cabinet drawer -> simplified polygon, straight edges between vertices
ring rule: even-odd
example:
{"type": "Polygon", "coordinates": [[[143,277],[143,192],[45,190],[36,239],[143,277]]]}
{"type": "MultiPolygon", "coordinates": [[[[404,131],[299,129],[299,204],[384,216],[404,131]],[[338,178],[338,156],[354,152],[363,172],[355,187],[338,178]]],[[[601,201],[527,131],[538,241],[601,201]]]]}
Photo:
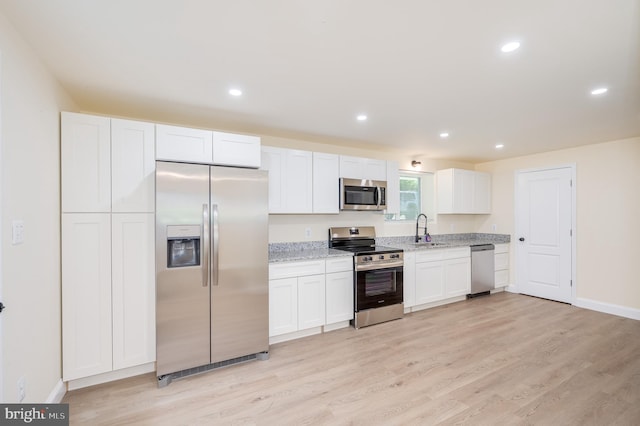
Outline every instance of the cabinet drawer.
{"type": "Polygon", "coordinates": [[[421,251],[416,252],[415,257],[415,263],[420,263],[432,261],[443,260],[444,258],[445,249],[434,249],[421,251]]]}
{"type": "Polygon", "coordinates": [[[509,271],[508,269],[506,270],[500,270],[495,272],[495,287],[497,288],[504,287],[508,285],[509,277],[509,271]]]}
{"type": "Polygon", "coordinates": [[[318,260],[316,261],[309,261],[291,262],[271,264],[269,266],[269,280],[294,277],[312,275],[321,274],[325,273],[325,260],[318,260]]]}
{"type": "Polygon", "coordinates": [[[353,257],[340,257],[338,258],[332,258],[326,260],[326,273],[329,273],[345,271],[353,271],[353,257]]]}
{"type": "Polygon", "coordinates": [[[446,249],[444,255],[444,259],[452,259],[470,257],[470,248],[468,247],[462,247],[458,248],[446,249]]]}
{"type": "Polygon", "coordinates": [[[495,253],[504,253],[509,252],[509,244],[504,243],[506,244],[495,244],[495,253]]]}
{"type": "Polygon", "coordinates": [[[495,270],[497,271],[507,269],[509,268],[509,253],[496,253],[495,256],[495,270]]]}

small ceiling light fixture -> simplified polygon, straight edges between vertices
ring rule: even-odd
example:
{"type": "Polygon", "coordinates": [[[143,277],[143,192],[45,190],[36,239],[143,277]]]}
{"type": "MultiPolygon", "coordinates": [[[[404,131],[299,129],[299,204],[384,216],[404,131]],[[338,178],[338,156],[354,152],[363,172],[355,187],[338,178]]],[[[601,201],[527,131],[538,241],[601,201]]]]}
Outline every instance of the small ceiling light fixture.
{"type": "Polygon", "coordinates": [[[411,165],[411,166],[415,168],[416,167],[421,165],[421,162],[420,161],[412,160],[411,165]]]}
{"type": "Polygon", "coordinates": [[[591,93],[593,95],[598,95],[605,94],[608,90],[608,88],[604,87],[603,87],[592,90],[591,93]]]}
{"type": "Polygon", "coordinates": [[[504,44],[501,48],[501,51],[505,53],[513,52],[513,51],[517,50],[520,46],[520,42],[516,41],[515,41],[504,44]]]}
{"type": "Polygon", "coordinates": [[[448,138],[449,137],[449,133],[445,132],[441,132],[439,136],[444,139],[444,138],[448,138]]]}
{"type": "Polygon", "coordinates": [[[495,147],[496,149],[500,149],[504,148],[504,144],[496,144],[495,147]]]}
{"type": "Polygon", "coordinates": [[[364,114],[361,114],[357,116],[357,120],[360,121],[366,121],[368,117],[364,114]]]}
{"type": "Polygon", "coordinates": [[[235,96],[237,97],[242,95],[242,91],[239,89],[230,89],[229,92],[230,95],[235,96]]]}

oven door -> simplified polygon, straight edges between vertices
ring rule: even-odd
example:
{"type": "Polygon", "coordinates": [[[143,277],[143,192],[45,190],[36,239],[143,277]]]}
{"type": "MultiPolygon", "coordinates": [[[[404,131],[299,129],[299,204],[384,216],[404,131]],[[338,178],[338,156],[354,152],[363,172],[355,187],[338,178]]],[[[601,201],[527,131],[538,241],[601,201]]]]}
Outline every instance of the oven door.
{"type": "Polygon", "coordinates": [[[379,269],[360,270],[356,270],[355,275],[355,311],[358,312],[364,310],[397,304],[403,302],[403,266],[398,266],[394,267],[383,267],[379,269]]]}

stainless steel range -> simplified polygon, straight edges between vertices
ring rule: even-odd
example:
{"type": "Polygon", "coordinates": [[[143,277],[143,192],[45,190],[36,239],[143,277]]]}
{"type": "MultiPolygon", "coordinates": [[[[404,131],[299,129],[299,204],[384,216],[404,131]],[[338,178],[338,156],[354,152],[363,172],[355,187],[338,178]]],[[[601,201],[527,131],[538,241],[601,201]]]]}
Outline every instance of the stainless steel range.
{"type": "Polygon", "coordinates": [[[355,328],[359,328],[392,320],[402,318],[404,314],[403,297],[403,253],[401,249],[375,245],[375,227],[366,227],[335,227],[329,229],[329,247],[332,248],[354,252],[354,308],[355,314],[352,323],[355,328]]]}

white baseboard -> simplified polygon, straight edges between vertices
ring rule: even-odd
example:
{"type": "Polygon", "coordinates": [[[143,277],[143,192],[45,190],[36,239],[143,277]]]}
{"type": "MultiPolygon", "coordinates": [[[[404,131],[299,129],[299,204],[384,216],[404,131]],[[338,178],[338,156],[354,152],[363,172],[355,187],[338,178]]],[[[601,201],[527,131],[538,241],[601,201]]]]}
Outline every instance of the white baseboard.
{"type": "Polygon", "coordinates": [[[156,371],[155,362],[153,362],[144,364],[119,370],[78,379],[71,380],[66,383],[69,391],[77,389],[113,381],[148,373],[156,371]]]}
{"type": "Polygon", "coordinates": [[[575,301],[574,306],[587,309],[628,318],[636,320],[640,320],[640,309],[631,308],[623,306],[582,298],[577,298],[575,301]]]}
{"type": "Polygon", "coordinates": [[[509,285],[504,288],[507,292],[518,294],[520,293],[515,285],[509,285]]]}
{"type": "Polygon", "coordinates": [[[320,325],[319,327],[315,327],[307,329],[300,331],[288,333],[276,336],[269,337],[269,344],[274,344],[296,339],[322,333],[322,328],[320,325]]]}
{"type": "Polygon", "coordinates": [[[61,378],[56,384],[54,388],[46,399],[45,403],[56,403],[56,404],[61,402],[66,393],[66,387],[61,378]]]}

